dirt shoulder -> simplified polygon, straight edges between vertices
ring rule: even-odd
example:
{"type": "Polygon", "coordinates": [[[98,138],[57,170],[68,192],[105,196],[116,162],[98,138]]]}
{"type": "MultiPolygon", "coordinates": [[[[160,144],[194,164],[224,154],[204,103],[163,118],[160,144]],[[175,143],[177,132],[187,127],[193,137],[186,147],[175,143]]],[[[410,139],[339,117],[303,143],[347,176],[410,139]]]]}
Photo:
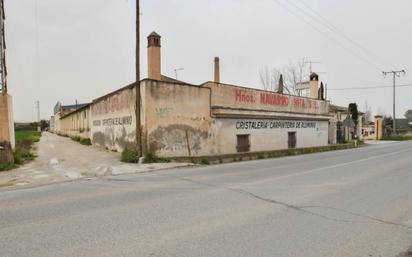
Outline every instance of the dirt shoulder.
{"type": "Polygon", "coordinates": [[[62,137],[49,133],[44,133],[39,143],[38,143],[36,152],[37,158],[31,162],[14,170],[0,173],[0,190],[6,190],[23,187],[28,187],[92,177],[97,177],[109,175],[115,175],[146,172],[162,169],[181,167],[192,165],[187,163],[166,163],[144,164],[128,164],[120,162],[120,154],[103,150],[92,146],[85,146],[73,141],[68,138],[62,137]]]}

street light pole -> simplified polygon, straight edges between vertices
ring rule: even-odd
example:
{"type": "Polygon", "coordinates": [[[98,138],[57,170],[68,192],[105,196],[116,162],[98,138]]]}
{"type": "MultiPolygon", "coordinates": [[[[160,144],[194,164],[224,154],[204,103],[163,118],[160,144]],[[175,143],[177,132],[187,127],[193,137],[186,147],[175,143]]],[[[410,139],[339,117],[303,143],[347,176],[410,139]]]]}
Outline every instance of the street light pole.
{"type": "Polygon", "coordinates": [[[396,77],[400,77],[401,74],[405,75],[407,71],[403,70],[399,70],[397,71],[393,71],[383,72],[383,74],[385,77],[389,74],[392,74],[393,76],[393,134],[397,135],[396,122],[396,77]]]}

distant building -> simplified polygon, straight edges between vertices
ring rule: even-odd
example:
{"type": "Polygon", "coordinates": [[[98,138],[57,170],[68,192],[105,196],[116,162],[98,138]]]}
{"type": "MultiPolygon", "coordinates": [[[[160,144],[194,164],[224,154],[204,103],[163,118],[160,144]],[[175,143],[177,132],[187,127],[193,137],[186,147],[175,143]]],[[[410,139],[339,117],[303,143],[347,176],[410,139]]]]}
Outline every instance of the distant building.
{"type": "Polygon", "coordinates": [[[410,127],[410,121],[407,119],[397,119],[395,120],[396,122],[396,129],[409,129],[410,127]]]}
{"type": "Polygon", "coordinates": [[[54,114],[50,119],[49,124],[50,122],[50,131],[54,133],[58,133],[62,132],[61,121],[62,118],[75,111],[83,108],[89,105],[90,104],[84,103],[82,104],[64,105],[63,106],[61,102],[57,102],[54,108],[54,114]]]}
{"type": "MultiPolygon", "coordinates": [[[[330,108],[329,113],[332,117],[329,122],[329,143],[334,144],[352,141],[355,136],[355,124],[350,115],[348,109],[348,107],[344,107],[330,104],[330,108]]],[[[358,115],[358,123],[356,127],[356,137],[360,139],[364,138],[363,137],[362,130],[362,118],[365,113],[359,112],[358,115]]]]}
{"type": "Polygon", "coordinates": [[[363,123],[362,131],[362,135],[365,140],[372,140],[376,139],[375,132],[375,122],[369,122],[364,124],[363,123]]]}

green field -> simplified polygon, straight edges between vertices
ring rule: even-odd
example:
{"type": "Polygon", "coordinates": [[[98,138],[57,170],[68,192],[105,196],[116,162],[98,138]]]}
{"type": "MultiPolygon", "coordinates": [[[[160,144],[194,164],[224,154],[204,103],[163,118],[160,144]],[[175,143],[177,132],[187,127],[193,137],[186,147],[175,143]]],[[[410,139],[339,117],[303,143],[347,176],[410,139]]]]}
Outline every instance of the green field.
{"type": "Polygon", "coordinates": [[[34,159],[35,155],[33,154],[32,149],[34,143],[39,142],[41,136],[41,132],[31,131],[16,131],[15,134],[16,144],[16,148],[14,154],[14,163],[0,164],[0,171],[10,170],[34,159]]]}
{"type": "Polygon", "coordinates": [[[40,132],[32,131],[16,131],[15,134],[16,144],[18,144],[24,142],[37,142],[40,140],[41,134],[40,132]]]}

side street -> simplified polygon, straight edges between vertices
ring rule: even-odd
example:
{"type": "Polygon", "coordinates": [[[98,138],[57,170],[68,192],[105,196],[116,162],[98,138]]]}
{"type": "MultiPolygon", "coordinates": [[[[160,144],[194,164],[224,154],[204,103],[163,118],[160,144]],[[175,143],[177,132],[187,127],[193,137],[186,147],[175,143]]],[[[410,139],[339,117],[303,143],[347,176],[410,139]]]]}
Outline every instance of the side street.
{"type": "Polygon", "coordinates": [[[36,186],[80,179],[85,178],[132,173],[137,173],[148,172],[161,169],[189,166],[193,164],[183,163],[167,163],[145,164],[135,165],[137,164],[127,164],[120,162],[120,153],[106,151],[92,146],[88,147],[82,145],[68,138],[55,135],[50,133],[44,132],[40,141],[34,153],[37,157],[31,162],[12,171],[8,171],[0,172],[0,191],[15,188],[36,186]]]}

